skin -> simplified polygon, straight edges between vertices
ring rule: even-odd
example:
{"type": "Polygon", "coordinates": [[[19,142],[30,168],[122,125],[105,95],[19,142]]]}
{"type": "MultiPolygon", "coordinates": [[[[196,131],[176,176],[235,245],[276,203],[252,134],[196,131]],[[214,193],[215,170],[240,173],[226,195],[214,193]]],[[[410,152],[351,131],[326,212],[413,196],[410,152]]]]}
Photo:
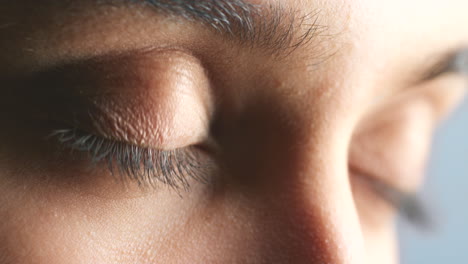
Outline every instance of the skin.
{"type": "MultiPolygon", "coordinates": [[[[53,154],[56,147],[40,139],[51,128],[33,116],[29,97],[1,86],[7,95],[1,99],[0,175],[0,263],[318,263],[351,264],[373,263],[390,264],[398,261],[394,224],[394,210],[364,183],[361,171],[408,191],[415,191],[420,184],[432,133],[437,124],[462,99],[466,80],[458,74],[446,74],[415,84],[410,79],[436,54],[467,46],[468,2],[453,0],[376,1],[372,0],[334,1],[278,0],[277,4],[306,13],[320,10],[318,24],[327,26],[327,33],[322,33],[308,45],[294,51],[287,56],[276,56],[259,48],[248,49],[218,36],[204,26],[156,14],[144,8],[97,7],[89,0],[76,5],[73,15],[49,0],[37,9],[27,0],[16,0],[0,6],[0,77],[15,88],[19,78],[67,61],[156,46],[147,56],[144,67],[127,76],[120,63],[110,63],[105,72],[122,72],[122,80],[115,85],[99,81],[100,89],[124,89],[125,98],[103,98],[118,105],[102,105],[103,119],[82,121],[86,124],[98,122],[112,124],[98,131],[104,137],[161,149],[199,144],[211,149],[207,157],[220,165],[209,176],[209,184],[192,181],[190,191],[177,190],[161,184],[153,188],[140,187],[134,182],[118,183],[104,166],[91,167],[86,157],[74,158],[68,152],[57,159],[53,154]],[[154,129],[164,136],[144,138],[154,129]],[[151,68],[162,78],[148,78],[151,68]],[[189,92],[176,92],[186,86],[189,92]],[[131,124],[129,129],[121,128],[122,124],[131,124]]],[[[57,113],[58,120],[68,118],[57,113]]]]}

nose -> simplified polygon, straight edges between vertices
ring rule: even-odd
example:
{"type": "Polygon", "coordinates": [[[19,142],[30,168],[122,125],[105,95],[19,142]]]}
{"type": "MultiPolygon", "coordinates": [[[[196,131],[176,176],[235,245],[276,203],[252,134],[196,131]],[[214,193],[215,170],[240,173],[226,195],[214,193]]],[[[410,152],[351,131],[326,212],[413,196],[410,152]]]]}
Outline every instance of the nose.
{"type": "Polygon", "coordinates": [[[365,263],[363,259],[363,237],[350,186],[347,169],[347,136],[346,130],[316,118],[322,114],[287,109],[271,108],[271,102],[255,102],[246,113],[238,115],[235,122],[228,121],[223,125],[224,131],[217,133],[224,148],[226,165],[229,176],[230,186],[244,197],[242,206],[250,209],[249,228],[253,229],[257,257],[261,258],[263,263],[308,263],[312,264],[333,263],[360,264],[365,263]]]}

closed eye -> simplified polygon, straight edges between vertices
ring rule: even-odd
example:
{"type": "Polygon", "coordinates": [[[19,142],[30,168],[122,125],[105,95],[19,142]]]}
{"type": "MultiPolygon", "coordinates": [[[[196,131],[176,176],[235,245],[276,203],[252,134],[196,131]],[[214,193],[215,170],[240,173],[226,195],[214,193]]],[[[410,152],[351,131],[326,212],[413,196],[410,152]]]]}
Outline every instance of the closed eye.
{"type": "Polygon", "coordinates": [[[76,154],[76,151],[86,154],[89,162],[95,166],[106,166],[110,172],[120,180],[128,180],[135,181],[141,186],[147,186],[156,187],[158,182],[176,189],[187,189],[190,187],[189,180],[191,178],[201,182],[207,182],[207,176],[214,165],[203,151],[194,147],[189,147],[170,150],[160,150],[138,146],[105,138],[76,129],[62,129],[53,131],[49,138],[55,141],[59,144],[67,149],[71,150],[71,155],[76,154]]]}

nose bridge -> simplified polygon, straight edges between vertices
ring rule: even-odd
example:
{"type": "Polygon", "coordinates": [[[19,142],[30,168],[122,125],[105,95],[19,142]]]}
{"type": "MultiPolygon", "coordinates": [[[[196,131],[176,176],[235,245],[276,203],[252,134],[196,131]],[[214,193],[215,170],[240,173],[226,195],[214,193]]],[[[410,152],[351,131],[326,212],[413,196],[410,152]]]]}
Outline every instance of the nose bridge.
{"type": "Polygon", "coordinates": [[[272,259],[273,263],[360,263],[365,263],[361,260],[363,240],[347,174],[347,151],[346,136],[340,133],[329,131],[334,125],[323,125],[315,123],[316,119],[301,111],[290,111],[286,114],[280,110],[272,112],[266,104],[264,108],[257,104],[256,109],[251,111],[233,129],[237,142],[231,138],[225,142],[232,142],[227,152],[232,154],[226,159],[231,160],[230,171],[239,187],[240,192],[248,193],[250,205],[256,212],[256,227],[261,230],[262,241],[267,241],[262,252],[269,252],[283,261],[272,259]]]}

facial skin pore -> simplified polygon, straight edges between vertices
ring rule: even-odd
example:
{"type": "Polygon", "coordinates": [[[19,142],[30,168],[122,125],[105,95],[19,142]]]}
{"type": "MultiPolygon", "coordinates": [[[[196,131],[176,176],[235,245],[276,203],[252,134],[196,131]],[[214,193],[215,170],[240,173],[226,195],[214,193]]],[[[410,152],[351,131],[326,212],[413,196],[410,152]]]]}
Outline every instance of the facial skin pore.
{"type": "Polygon", "coordinates": [[[4,84],[0,88],[0,220],[0,263],[273,263],[394,264],[398,262],[394,225],[394,210],[366,181],[371,178],[407,192],[415,192],[421,183],[433,129],[464,96],[466,80],[462,74],[448,70],[423,79],[440,58],[464,48],[468,45],[468,2],[455,0],[420,0],[406,1],[344,0],[314,1],[300,0],[250,1],[259,13],[252,14],[253,31],[239,38],[239,31],[246,20],[237,20],[230,31],[222,18],[217,27],[189,13],[185,15],[155,6],[119,1],[48,1],[12,0],[0,7],[0,79],[4,84]],[[117,170],[111,173],[104,164],[93,164],[88,156],[46,139],[53,131],[65,128],[77,128],[103,138],[147,150],[193,149],[216,168],[208,170],[191,168],[205,177],[204,183],[187,176],[190,189],[178,189],[158,182],[149,187],[132,180],[116,181],[117,170]],[[284,15],[277,22],[278,30],[272,35],[255,39],[276,23],[267,23],[279,13],[284,15]]]}

